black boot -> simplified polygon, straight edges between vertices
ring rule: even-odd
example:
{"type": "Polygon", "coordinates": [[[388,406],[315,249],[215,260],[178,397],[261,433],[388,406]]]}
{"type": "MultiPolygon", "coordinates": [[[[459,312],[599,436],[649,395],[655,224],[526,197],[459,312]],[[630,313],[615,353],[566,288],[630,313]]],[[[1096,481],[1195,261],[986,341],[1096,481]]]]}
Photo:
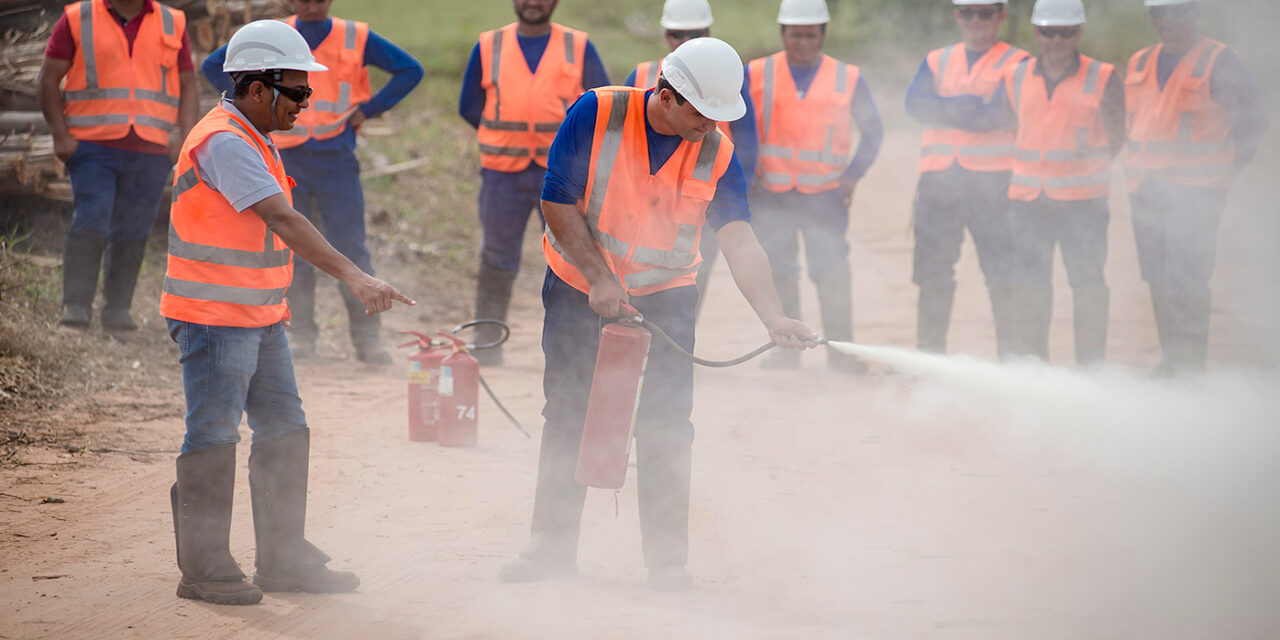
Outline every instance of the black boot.
{"type": "Polygon", "coordinates": [[[1105,284],[1076,290],[1073,296],[1073,325],[1075,341],[1076,361],[1079,366],[1088,366],[1101,362],[1105,356],[1109,319],[1109,290],[1105,284]]]}
{"type": "Polygon", "coordinates": [[[394,360],[382,344],[380,334],[381,324],[379,315],[366,315],[366,306],[357,299],[346,284],[339,283],[339,290],[347,312],[350,336],[356,352],[357,360],[365,364],[378,365],[389,365],[394,360]]]}
{"type": "MultiPolygon", "coordinates": [[[[853,341],[851,275],[848,269],[837,269],[814,277],[825,336],[829,341],[848,342],[853,341]]],[[[862,374],[868,371],[867,365],[856,357],[833,348],[827,348],[828,367],[845,373],[862,374]]]]}
{"type": "MultiPolygon", "coordinates": [[[[784,313],[787,317],[796,319],[800,317],[799,286],[798,277],[773,272],[774,285],[784,313]]],[[[798,369],[801,365],[801,352],[797,350],[776,348],[769,351],[761,360],[761,368],[768,370],[798,369]]]]}
{"type": "Polygon", "coordinates": [[[1048,362],[1048,342],[1049,330],[1052,318],[1052,290],[1043,286],[1023,283],[1014,286],[1011,290],[1010,308],[1012,317],[1010,323],[1014,338],[1011,342],[1012,346],[1012,355],[1019,357],[1033,357],[1048,362]]]}
{"type": "Polygon", "coordinates": [[[234,488],[236,444],[230,443],[181,454],[177,460],[177,481],[171,489],[171,494],[178,564],[183,576],[176,591],[179,597],[202,600],[217,604],[254,604],[262,599],[262,590],[243,581],[244,575],[230,554],[229,543],[234,488]]]}
{"type": "MultiPolygon", "coordinates": [[[[477,277],[475,318],[506,321],[514,282],[517,276],[518,271],[502,269],[482,262],[477,277]]],[[[503,361],[502,346],[477,350],[473,354],[481,365],[501,365],[503,361]]],[[[483,343],[495,341],[501,337],[501,329],[493,325],[477,326],[476,343],[483,343]]]]}
{"type": "Polygon", "coordinates": [[[542,434],[532,525],[532,539],[516,560],[502,567],[499,572],[499,582],[516,583],[537,581],[574,574],[577,570],[576,561],[580,522],[586,495],[586,487],[576,481],[575,474],[582,431],[556,428],[545,424],[542,434]]]}
{"type": "Polygon", "coordinates": [[[359,586],[359,579],[352,573],[331,570],[324,566],[331,558],[307,541],[304,535],[308,477],[309,445],[309,429],[302,429],[265,443],[255,445],[249,459],[249,473],[256,545],[256,570],[253,582],[266,592],[297,591],[316,593],[341,593],[353,591],[359,586]]]}
{"type": "Polygon", "coordinates": [[[919,350],[934,353],[946,353],[947,336],[953,305],[956,286],[954,282],[949,283],[932,283],[920,285],[918,308],[917,345],[919,350]]]}
{"type": "Polygon", "coordinates": [[[660,434],[636,437],[637,487],[644,559],[649,571],[649,583],[654,590],[669,591],[685,590],[692,587],[692,580],[686,569],[689,543],[688,530],[691,475],[691,443],[660,434]]]}
{"type": "Polygon", "coordinates": [[[1170,345],[1165,354],[1165,359],[1170,364],[1170,375],[1195,374],[1205,373],[1207,366],[1207,350],[1210,325],[1212,296],[1208,286],[1204,285],[1193,290],[1181,291],[1171,296],[1170,305],[1171,316],[1170,331],[1170,345]]]}
{"type": "Polygon", "coordinates": [[[1014,352],[1016,313],[1013,307],[1013,296],[1010,285],[999,284],[997,285],[989,285],[989,292],[995,328],[996,345],[998,358],[1002,361],[1007,360],[1014,352]]]}
{"type": "Polygon", "coordinates": [[[295,264],[294,277],[287,290],[287,300],[290,312],[290,332],[289,339],[291,351],[295,359],[311,358],[315,355],[318,329],[315,319],[315,299],[316,273],[314,267],[302,268],[295,264]]]}
{"type": "Polygon", "coordinates": [[[130,310],[138,276],[145,254],[146,238],[137,240],[125,241],[111,241],[107,243],[104,269],[103,290],[104,304],[101,313],[100,321],[103,329],[109,331],[135,331],[139,328],[130,315],[130,310]]]}
{"type": "Polygon", "coordinates": [[[91,325],[92,308],[97,288],[105,242],[105,237],[91,231],[83,230],[73,230],[68,233],[64,248],[63,271],[63,314],[60,320],[61,325],[79,329],[86,329],[91,325]]]}

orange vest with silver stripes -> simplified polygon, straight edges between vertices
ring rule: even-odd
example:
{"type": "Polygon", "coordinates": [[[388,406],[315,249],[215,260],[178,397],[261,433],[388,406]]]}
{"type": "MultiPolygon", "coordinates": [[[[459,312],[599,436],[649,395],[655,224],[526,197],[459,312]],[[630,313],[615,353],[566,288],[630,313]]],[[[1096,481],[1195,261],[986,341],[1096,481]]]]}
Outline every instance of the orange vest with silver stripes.
{"type": "Polygon", "coordinates": [[[482,71],[481,85],[486,94],[478,135],[482,167],[503,172],[520,172],[534,162],[545,168],[550,146],[569,106],[583,91],[583,72],[587,34],[553,23],[549,41],[535,72],[531,72],[517,40],[516,23],[482,33],[478,39],[482,71]]]}
{"type": "Polygon", "coordinates": [[[171,210],[167,266],[159,310],[166,318],[206,325],[241,327],[263,327],[279,322],[289,316],[284,294],[292,279],[292,252],[253,211],[237,212],[223,195],[204,182],[195,167],[194,152],[209,137],[220,132],[233,132],[258,151],[291,204],[293,183],[267,139],[248,122],[218,104],[196,125],[185,141],[176,167],[171,210]]]}
{"type": "Polygon", "coordinates": [[[1053,200],[1074,201],[1107,197],[1110,192],[1112,155],[1101,112],[1101,104],[1107,83],[1114,71],[1114,66],[1081,55],[1079,69],[1059,83],[1050,100],[1043,77],[1035,73],[1037,60],[1032,57],[1007,71],[1005,78],[1008,95],[1018,120],[1012,176],[1008,196],[1013,200],[1034,201],[1042,194],[1053,200]]]}
{"type": "MultiPolygon", "coordinates": [[[[706,211],[716,192],[717,185],[732,160],[733,144],[717,131],[710,132],[699,142],[681,141],[671,157],[656,174],[650,174],[645,122],[646,90],[630,88],[593,89],[599,100],[586,191],[577,204],[608,268],[631,295],[645,295],[680,286],[693,285],[701,258],[699,247],[706,211]]],[[[543,252],[549,266],[561,279],[583,293],[590,293],[587,280],[565,255],[549,226],[544,233],[543,252]]]]}
{"type": "Polygon", "coordinates": [[[751,96],[756,112],[760,145],[757,169],[762,186],[772,192],[798,191],[809,195],[839,188],[840,180],[853,155],[852,103],[860,75],[859,68],[824,55],[806,95],[801,99],[787,63],[785,51],[771,56],[754,60],[748,66],[751,96]]]}
{"type": "MultiPolygon", "coordinates": [[[[919,172],[944,171],[956,164],[969,171],[984,172],[1011,171],[1015,135],[1013,130],[974,132],[942,127],[929,127],[923,134],[919,172]]],[[[978,95],[989,100],[1000,86],[1006,69],[1029,57],[1027,52],[1003,42],[999,42],[981,56],[971,69],[969,66],[967,52],[963,43],[935,50],[927,56],[926,61],[935,78],[935,90],[939,96],[978,95]]]]}
{"type": "Polygon", "coordinates": [[[132,127],[142,139],[155,144],[167,144],[170,131],[176,126],[180,101],[178,61],[186,26],[186,15],[181,11],[155,2],[152,11],[144,14],[131,53],[126,36],[108,9],[107,0],[83,0],[63,8],[77,50],[63,84],[63,111],[69,131],[76,140],[97,141],[116,140],[126,137],[132,127]]]}
{"type": "MultiPolygon", "coordinates": [[[[271,132],[274,142],[281,149],[296,147],[311,139],[324,140],[336,137],[346,129],[347,120],[355,109],[372,97],[369,77],[365,67],[364,54],[370,27],[365,23],[333,18],[330,33],[312,52],[318,62],[328,67],[329,71],[309,73],[308,80],[314,92],[309,101],[309,107],[300,113],[292,130],[271,132]]],[[[290,16],[284,22],[296,28],[296,16],[290,16]]]]}
{"type": "Polygon", "coordinates": [[[1215,63],[1228,46],[1205,37],[1182,58],[1161,91],[1156,67],[1162,45],[1144,49],[1133,56],[1129,63],[1125,86],[1127,115],[1128,151],[1125,164],[1130,190],[1134,191],[1145,181],[1153,178],[1181,185],[1227,189],[1231,180],[1236,157],[1231,123],[1226,109],[1212,98],[1210,88],[1215,63]]]}

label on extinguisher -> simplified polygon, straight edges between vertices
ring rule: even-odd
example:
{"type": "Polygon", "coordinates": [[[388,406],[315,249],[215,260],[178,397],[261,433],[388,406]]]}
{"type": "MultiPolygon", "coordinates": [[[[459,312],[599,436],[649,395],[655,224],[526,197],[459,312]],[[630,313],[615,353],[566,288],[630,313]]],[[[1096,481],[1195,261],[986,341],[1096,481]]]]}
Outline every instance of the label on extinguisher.
{"type": "Polygon", "coordinates": [[[431,372],[427,371],[410,371],[408,374],[408,382],[412,384],[429,384],[431,381],[431,372]]]}
{"type": "Polygon", "coordinates": [[[442,396],[451,397],[453,394],[453,384],[452,367],[448,366],[442,366],[438,386],[438,393],[442,396]]]}

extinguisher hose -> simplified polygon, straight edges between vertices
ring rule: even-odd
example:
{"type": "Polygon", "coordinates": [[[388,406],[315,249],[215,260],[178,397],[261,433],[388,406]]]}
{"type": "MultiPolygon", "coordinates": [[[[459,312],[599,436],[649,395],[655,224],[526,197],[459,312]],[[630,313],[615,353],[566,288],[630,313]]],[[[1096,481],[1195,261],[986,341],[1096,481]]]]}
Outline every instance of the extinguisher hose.
{"type": "Polygon", "coordinates": [[[646,329],[676,350],[685,357],[694,363],[702,366],[714,368],[722,368],[734,366],[748,361],[760,355],[777,346],[775,342],[770,342],[756,349],[749,353],[734,359],[722,361],[714,361],[698,357],[687,351],[659,327],[638,315],[630,319],[646,329]]]}
{"type": "Polygon", "coordinates": [[[485,349],[499,346],[506,342],[510,335],[510,328],[506,323],[500,320],[492,319],[475,319],[455,326],[450,332],[455,334],[465,329],[483,325],[495,325],[501,329],[501,336],[497,339],[489,342],[481,343],[474,343],[467,346],[469,350],[485,349]]]}
{"type": "Polygon", "coordinates": [[[527,438],[532,437],[521,424],[507,409],[500,401],[487,383],[483,376],[478,374],[479,383],[484,389],[488,395],[502,412],[512,423],[520,433],[527,438]]]}

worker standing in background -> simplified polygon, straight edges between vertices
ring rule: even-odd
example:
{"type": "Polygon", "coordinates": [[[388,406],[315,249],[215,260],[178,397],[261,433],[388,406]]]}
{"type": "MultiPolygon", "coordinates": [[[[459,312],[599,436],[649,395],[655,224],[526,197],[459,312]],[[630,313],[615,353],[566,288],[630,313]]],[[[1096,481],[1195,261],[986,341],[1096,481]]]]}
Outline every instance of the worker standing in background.
{"type": "MultiPolygon", "coordinates": [[[[288,0],[295,14],[284,21],[302,33],[317,60],[330,70],[312,75],[312,107],[303,112],[294,129],[272,133],[290,176],[294,179],[293,198],[298,211],[318,225],[329,243],[366,273],[374,273],[370,252],[366,245],[365,210],[359,163],[355,153],[357,126],[397,105],[423,78],[423,67],[405,51],[371,30],[367,24],[328,16],[332,0],[288,0]],[[376,95],[372,94],[367,69],[370,64],[392,75],[376,95]]],[[[315,315],[316,272],[309,262],[298,259],[288,297],[291,316],[291,344],[295,358],[308,358],[315,354],[318,331],[315,315]]],[[[347,312],[350,336],[359,362],[381,365],[391,363],[391,356],[381,344],[379,317],[364,314],[364,307],[344,283],[337,284],[347,312]]],[[[232,85],[222,70],[227,50],[225,46],[212,53],[202,65],[202,72],[215,87],[229,95],[232,85]]]]}
{"type": "Polygon", "coordinates": [[[261,19],[240,29],[230,40],[224,66],[233,83],[232,91],[197,124],[184,143],[177,163],[170,217],[169,254],[160,306],[171,336],[179,346],[186,403],[186,435],[176,464],[177,480],[170,491],[181,580],[176,595],[221,604],[252,604],[261,600],[263,591],[350,592],[360,584],[355,574],[327,569],[328,557],[305,538],[310,433],[299,397],[284,322],[289,314],[284,295],[291,282],[293,251],[346,284],[369,315],[388,310],[394,300],[415,304],[392,287],[368,274],[334,248],[291,203],[291,182],[269,133],[292,129],[309,102],[308,72],[322,72],[302,34],[282,22],[261,19]],[[253,584],[248,584],[229,550],[239,425],[245,413],[254,437],[248,463],[255,538],[256,570],[253,584]]]}
{"type": "Polygon", "coordinates": [[[1253,159],[1268,126],[1268,117],[1255,81],[1239,57],[1225,45],[1198,34],[1199,3],[1193,0],[1144,0],[1161,42],[1136,53],[1129,62],[1125,85],[1128,116],[1128,153],[1125,161],[1141,275],[1149,283],[1163,358],[1155,374],[1203,373],[1206,365],[1211,306],[1210,279],[1215,268],[1218,226],[1225,207],[1228,190],[1237,174],[1253,159]]]}
{"type": "Polygon", "coordinates": [[[952,0],[954,17],[964,38],[960,43],[932,51],[925,57],[906,94],[906,113],[927,126],[922,141],[920,176],[914,207],[913,229],[915,236],[913,279],[919,288],[917,344],[920,351],[945,352],[956,287],[955,272],[966,227],[972,236],[989,292],[995,324],[998,352],[1002,358],[1009,354],[1011,300],[1008,186],[1013,161],[1014,127],[991,131],[970,131],[968,119],[939,97],[970,96],[972,101],[989,100],[999,87],[1005,71],[1028,57],[1029,53],[999,40],[999,29],[1005,20],[1007,0],[952,0]]]}
{"type": "MultiPolygon", "coordinates": [[[[798,236],[803,236],[809,276],[817,287],[825,338],[836,342],[853,340],[851,277],[847,233],[850,207],[856,186],[878,154],[883,137],[883,125],[870,90],[858,67],[822,54],[829,14],[825,0],[782,0],[778,17],[784,51],[749,63],[748,81],[757,116],[760,147],[756,180],[752,189],[753,227],[771,263],[774,282],[787,317],[800,317],[799,290],[798,236]],[[855,127],[860,134],[856,154],[853,147],[855,127]]],[[[843,371],[862,374],[867,367],[853,356],[829,348],[828,366],[843,371]]],[[[770,353],[762,364],[769,369],[794,368],[800,365],[800,352],[787,350],[770,353]]]]}
{"type": "MultiPolygon", "coordinates": [[[[713,17],[707,0],[667,0],[664,4],[660,25],[665,31],[664,39],[671,52],[689,39],[710,36],[713,17]]],[[[736,154],[742,167],[749,191],[754,176],[758,146],[756,123],[748,88],[745,81],[741,92],[748,110],[743,117],[730,123],[720,123],[720,129],[734,142],[736,154]]],[[[700,249],[702,261],[697,278],[697,285],[699,293],[698,312],[702,308],[710,275],[717,260],[719,250],[715,234],[703,234],[700,249]]],[[[641,62],[627,77],[623,85],[646,89],[655,86],[661,69],[662,60],[641,62]]]]}
{"type": "Polygon", "coordinates": [[[185,13],[150,0],[86,0],[67,4],[51,33],[37,81],[40,107],[52,133],[55,155],[65,163],[72,187],[74,212],[65,243],[63,266],[63,312],[60,325],[83,330],[89,328],[101,269],[104,273],[100,325],[107,331],[135,331],[138,327],[129,313],[148,235],[157,218],[165,182],[183,139],[199,118],[198,96],[185,13]]]}
{"type": "MultiPolygon", "coordinates": [[[[1085,366],[1100,362],[1105,356],[1110,298],[1104,272],[1107,253],[1107,233],[1112,159],[1125,144],[1124,84],[1112,65],[1081,55],[1078,46],[1086,19],[1082,0],[1037,0],[1031,16],[1041,54],[1006,70],[1004,81],[989,105],[969,117],[976,130],[1001,130],[1016,122],[1014,160],[1009,190],[1012,250],[1012,355],[1048,359],[1048,337],[1052,316],[1054,248],[1059,244],[1072,290],[1076,362],[1085,366]]],[[[948,100],[953,104],[972,105],[961,96],[948,100]]]]}
{"type": "MultiPolygon", "coordinates": [[[[523,238],[530,214],[538,206],[549,149],[567,109],[584,90],[610,84],[606,70],[587,34],[550,21],[559,0],[513,0],[517,22],[481,34],[467,64],[459,100],[459,114],[477,130],[482,165],[478,209],[483,235],[476,291],[476,318],[505,320],[521,259],[523,238]]],[[[482,365],[502,364],[501,347],[479,350],[473,353],[482,365]]],[[[492,325],[478,327],[476,342],[489,342],[498,339],[501,329],[492,325]]]]}
{"type": "MultiPolygon", "coordinates": [[[[622,304],[630,304],[689,352],[694,348],[698,235],[713,230],[740,290],[778,345],[793,349],[814,346],[815,335],[800,322],[786,317],[771,285],[767,260],[752,232],[744,179],[731,142],[716,129],[717,123],[743,117],[742,61],[728,43],[712,38],[694,38],[668,55],[655,89],[610,87],[587,92],[571,107],[551,147],[542,203],[547,223],[543,246],[549,266],[543,288],[546,405],[530,542],[517,561],[503,567],[498,577],[505,582],[528,582],[576,573],[577,544],[586,488],[574,479],[601,330],[605,320],[623,315],[622,304]]],[[[690,589],[693,580],[686,568],[691,471],[693,381],[692,362],[665,343],[653,341],[634,420],[641,532],[650,588],[667,591],[690,589]]]]}

